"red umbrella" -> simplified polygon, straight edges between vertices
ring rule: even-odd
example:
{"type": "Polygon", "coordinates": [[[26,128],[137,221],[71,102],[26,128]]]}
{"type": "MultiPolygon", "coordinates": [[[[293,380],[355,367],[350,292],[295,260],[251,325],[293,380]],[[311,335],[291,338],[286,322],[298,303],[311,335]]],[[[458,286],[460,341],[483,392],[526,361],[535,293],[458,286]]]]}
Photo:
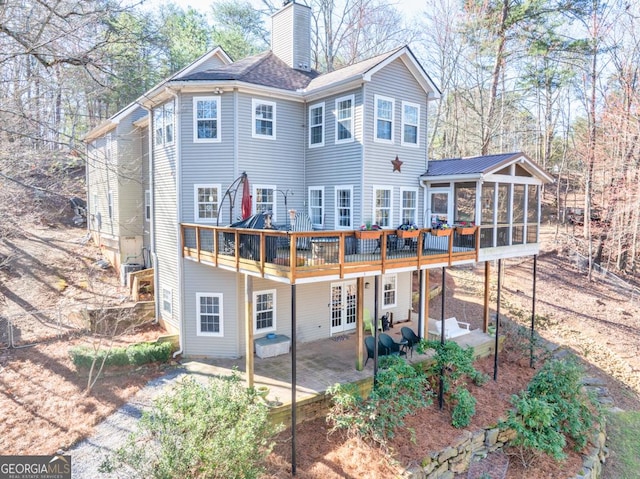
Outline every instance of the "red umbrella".
{"type": "Polygon", "coordinates": [[[250,193],[250,188],[248,178],[246,175],[243,180],[243,188],[241,208],[242,216],[242,220],[246,219],[251,216],[252,208],[252,201],[250,193]]]}

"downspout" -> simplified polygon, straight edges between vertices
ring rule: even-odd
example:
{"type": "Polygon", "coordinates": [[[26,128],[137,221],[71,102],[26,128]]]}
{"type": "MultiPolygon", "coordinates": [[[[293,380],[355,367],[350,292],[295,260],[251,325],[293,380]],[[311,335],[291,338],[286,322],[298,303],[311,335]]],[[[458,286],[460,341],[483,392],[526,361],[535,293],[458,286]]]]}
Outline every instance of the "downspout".
{"type": "Polygon", "coordinates": [[[179,114],[180,110],[180,96],[168,86],[165,90],[175,99],[174,112],[174,129],[175,141],[174,145],[176,166],[176,206],[177,220],[176,222],[177,254],[176,258],[178,262],[178,283],[180,292],[179,299],[180,299],[179,312],[180,327],[179,342],[180,346],[178,351],[174,352],[173,357],[174,358],[183,353],[184,347],[185,326],[184,315],[184,261],[181,257],[181,241],[180,226],[182,218],[182,211],[181,207],[182,203],[181,192],[182,171],[181,166],[181,118],[179,114]]]}
{"type": "MultiPolygon", "coordinates": [[[[362,82],[362,133],[361,131],[362,139],[361,145],[362,153],[361,181],[360,189],[361,193],[360,218],[360,222],[351,226],[355,229],[360,225],[365,224],[365,215],[364,217],[365,209],[365,173],[366,151],[366,141],[364,137],[366,129],[366,107],[367,103],[366,94],[366,83],[362,82]]],[[[353,106],[354,110],[352,118],[355,128],[355,97],[353,106]]]]}

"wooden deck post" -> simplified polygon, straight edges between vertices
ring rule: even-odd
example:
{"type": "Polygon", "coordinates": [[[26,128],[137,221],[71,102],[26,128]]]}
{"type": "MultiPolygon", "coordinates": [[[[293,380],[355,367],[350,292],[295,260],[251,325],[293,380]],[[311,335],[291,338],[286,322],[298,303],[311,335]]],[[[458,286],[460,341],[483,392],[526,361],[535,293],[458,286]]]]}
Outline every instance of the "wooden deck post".
{"type": "Polygon", "coordinates": [[[246,341],[246,349],[245,353],[246,357],[246,363],[247,387],[253,387],[254,383],[254,345],[253,322],[253,300],[252,296],[253,292],[253,279],[250,275],[244,274],[245,284],[245,319],[246,341]]]}
{"type": "Polygon", "coordinates": [[[364,277],[357,277],[357,281],[356,316],[357,314],[356,323],[356,343],[357,347],[356,354],[356,368],[359,372],[364,369],[364,326],[363,321],[364,299],[364,277]]]}
{"type": "Polygon", "coordinates": [[[428,319],[430,316],[429,312],[430,304],[430,273],[428,269],[424,270],[421,270],[420,273],[424,277],[423,286],[421,293],[421,306],[424,310],[422,317],[421,329],[417,334],[422,338],[427,338],[427,335],[425,325],[428,324],[428,319]]]}

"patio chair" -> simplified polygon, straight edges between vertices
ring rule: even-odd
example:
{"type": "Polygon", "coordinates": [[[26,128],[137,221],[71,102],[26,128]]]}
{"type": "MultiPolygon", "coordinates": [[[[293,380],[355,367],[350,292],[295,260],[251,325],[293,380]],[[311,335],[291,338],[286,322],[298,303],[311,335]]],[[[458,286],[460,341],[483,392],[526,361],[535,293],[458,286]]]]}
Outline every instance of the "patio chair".
{"type": "Polygon", "coordinates": [[[373,336],[369,336],[365,337],[365,344],[367,351],[367,358],[365,362],[365,367],[369,358],[373,359],[375,355],[375,340],[373,336]]]}
{"type": "Polygon", "coordinates": [[[401,344],[394,341],[388,334],[384,333],[380,333],[379,338],[380,343],[385,353],[385,355],[389,355],[406,356],[406,352],[401,349],[401,344]]]}
{"type": "Polygon", "coordinates": [[[420,337],[414,333],[414,331],[410,328],[405,326],[401,328],[401,332],[403,339],[408,342],[406,346],[411,352],[411,357],[413,353],[413,347],[420,342],[420,337]]]}
{"type": "MultiPolygon", "coordinates": [[[[364,331],[367,332],[367,331],[373,334],[373,319],[369,309],[365,308],[363,308],[363,317],[364,331]]],[[[378,329],[382,331],[382,324],[379,319],[378,324],[378,329]]]]}

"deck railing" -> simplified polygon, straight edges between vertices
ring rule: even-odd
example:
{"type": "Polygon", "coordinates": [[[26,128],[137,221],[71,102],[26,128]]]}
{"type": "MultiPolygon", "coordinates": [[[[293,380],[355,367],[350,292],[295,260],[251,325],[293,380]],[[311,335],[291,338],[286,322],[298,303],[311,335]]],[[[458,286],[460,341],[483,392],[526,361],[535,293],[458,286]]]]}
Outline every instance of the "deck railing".
{"type": "Polygon", "coordinates": [[[361,231],[311,231],[301,232],[221,227],[193,224],[181,224],[181,231],[183,256],[199,262],[226,269],[276,279],[293,284],[303,279],[308,282],[325,278],[335,278],[354,277],[368,272],[379,273],[403,269],[420,269],[428,265],[447,265],[478,260],[479,238],[479,227],[455,228],[444,230],[421,229],[410,232],[391,230],[361,231]]]}

